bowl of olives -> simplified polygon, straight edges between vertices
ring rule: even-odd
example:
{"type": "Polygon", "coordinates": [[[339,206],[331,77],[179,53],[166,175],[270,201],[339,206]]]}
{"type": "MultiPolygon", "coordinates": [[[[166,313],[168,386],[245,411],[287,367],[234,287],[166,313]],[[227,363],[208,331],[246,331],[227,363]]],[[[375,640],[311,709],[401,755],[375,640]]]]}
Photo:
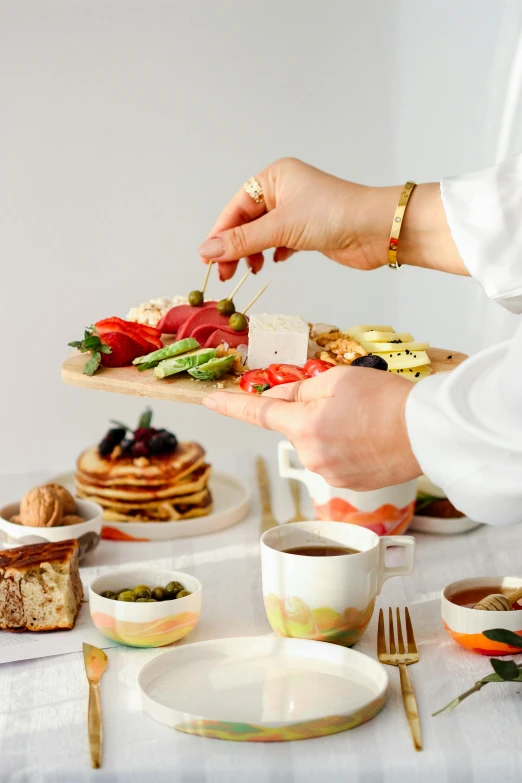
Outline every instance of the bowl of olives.
{"type": "Polygon", "coordinates": [[[108,638],[124,645],[138,647],[156,647],[168,645],[188,635],[196,625],[200,616],[202,600],[202,585],[194,576],[181,572],[145,568],[119,571],[96,578],[89,587],[89,600],[91,617],[98,630],[108,638]]]}

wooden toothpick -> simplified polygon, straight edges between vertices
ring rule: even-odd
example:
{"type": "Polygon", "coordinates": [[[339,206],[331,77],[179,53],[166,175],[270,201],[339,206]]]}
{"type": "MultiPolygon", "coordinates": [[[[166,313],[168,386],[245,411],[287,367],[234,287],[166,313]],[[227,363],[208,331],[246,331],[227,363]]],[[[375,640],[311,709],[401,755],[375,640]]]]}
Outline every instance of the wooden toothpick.
{"type": "Polygon", "coordinates": [[[245,308],[242,312],[243,315],[247,314],[246,313],[250,308],[259,298],[266,289],[270,283],[272,281],[269,281],[253,298],[245,308]]]}
{"type": "Polygon", "coordinates": [[[232,300],[234,296],[244,283],[253,270],[249,269],[242,278],[232,292],[227,298],[230,302],[232,300]]]}
{"type": "Polygon", "coordinates": [[[209,278],[213,262],[209,262],[207,266],[207,270],[205,276],[202,291],[203,295],[205,292],[206,288],[209,278]]]}

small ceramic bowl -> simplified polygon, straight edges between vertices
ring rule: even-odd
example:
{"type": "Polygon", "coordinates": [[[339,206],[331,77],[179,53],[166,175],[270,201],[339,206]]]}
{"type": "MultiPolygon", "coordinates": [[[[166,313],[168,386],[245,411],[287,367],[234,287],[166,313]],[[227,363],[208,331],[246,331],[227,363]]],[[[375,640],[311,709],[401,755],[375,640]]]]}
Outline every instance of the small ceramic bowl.
{"type": "Polygon", "coordinates": [[[89,585],[89,600],[91,617],[98,630],[108,638],[121,644],[136,647],[158,647],[168,645],[188,635],[195,627],[200,617],[202,598],[202,585],[196,578],[184,572],[160,570],[149,568],[119,570],[96,579],[89,585]],[[131,589],[140,584],[146,584],[152,588],[158,586],[164,587],[171,581],[180,581],[191,595],[177,599],[152,603],[137,603],[114,600],[103,597],[101,593],[110,590],[117,592],[125,588],[131,589]]]}
{"type": "Polygon", "coordinates": [[[90,501],[76,499],[77,513],[85,520],[79,524],[51,527],[32,527],[10,522],[11,518],[19,513],[20,503],[14,503],[7,505],[0,509],[0,548],[3,544],[8,548],[14,546],[20,546],[48,541],[55,542],[72,539],[78,540],[80,549],[79,554],[80,561],[97,547],[101,536],[103,510],[100,506],[90,501]]]}
{"type": "Polygon", "coordinates": [[[483,588],[493,594],[499,586],[513,592],[522,586],[522,579],[511,577],[479,577],[462,580],[452,583],[443,589],[441,596],[441,609],[443,626],[450,636],[459,644],[466,649],[481,654],[491,656],[519,654],[521,649],[489,640],[483,635],[483,631],[501,628],[509,630],[522,636],[522,611],[492,611],[478,610],[457,605],[451,601],[452,597],[465,591],[483,588]]]}

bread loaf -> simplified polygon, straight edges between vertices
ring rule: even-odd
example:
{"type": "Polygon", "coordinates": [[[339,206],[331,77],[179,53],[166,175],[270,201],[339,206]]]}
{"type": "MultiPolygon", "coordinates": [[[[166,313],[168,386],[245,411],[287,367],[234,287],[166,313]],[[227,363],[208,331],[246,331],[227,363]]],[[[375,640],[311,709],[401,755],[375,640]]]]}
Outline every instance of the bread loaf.
{"type": "Polygon", "coordinates": [[[0,629],[42,631],[73,628],[83,596],[83,589],[79,574],[78,559],[78,541],[70,539],[65,541],[24,546],[0,552],[0,629]]]}

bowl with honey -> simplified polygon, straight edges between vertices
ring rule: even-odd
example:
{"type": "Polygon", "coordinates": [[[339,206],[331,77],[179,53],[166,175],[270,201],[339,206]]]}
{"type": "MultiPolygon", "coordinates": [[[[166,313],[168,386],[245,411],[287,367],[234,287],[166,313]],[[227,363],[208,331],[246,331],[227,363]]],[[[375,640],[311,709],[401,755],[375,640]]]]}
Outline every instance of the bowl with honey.
{"type": "Polygon", "coordinates": [[[520,653],[520,649],[498,642],[490,640],[484,635],[484,631],[495,629],[505,629],[522,636],[522,600],[514,604],[512,610],[498,611],[490,611],[473,608],[484,598],[492,594],[500,594],[508,597],[522,586],[522,579],[514,577],[476,577],[453,582],[444,588],[441,595],[441,609],[443,626],[450,636],[465,649],[488,656],[500,656],[520,653]]]}

